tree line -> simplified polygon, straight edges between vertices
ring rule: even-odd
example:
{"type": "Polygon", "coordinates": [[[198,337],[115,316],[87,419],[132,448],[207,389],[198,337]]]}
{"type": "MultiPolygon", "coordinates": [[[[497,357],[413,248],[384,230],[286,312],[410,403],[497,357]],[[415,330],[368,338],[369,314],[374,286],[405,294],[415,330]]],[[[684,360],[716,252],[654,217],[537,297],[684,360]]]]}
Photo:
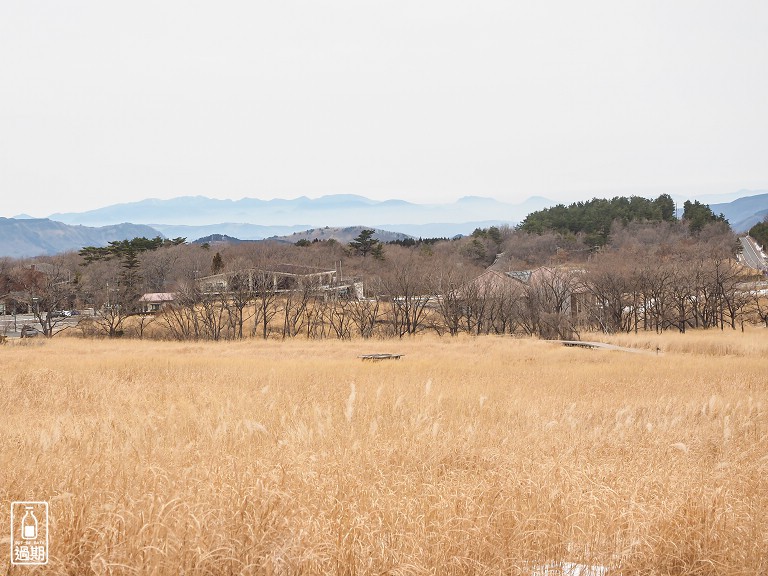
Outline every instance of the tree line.
{"type": "MultiPolygon", "coordinates": [[[[466,238],[383,245],[364,232],[347,245],[332,241],[299,246],[274,242],[190,245],[182,239],[133,239],[45,259],[0,261],[0,292],[13,295],[19,307],[37,314],[37,320],[48,337],[71,323],[54,314],[59,309],[80,308],[94,311],[76,329],[91,335],[223,340],[251,337],[310,338],[403,337],[428,331],[440,334],[506,334],[570,339],[585,331],[689,330],[699,328],[737,328],[745,321],[768,322],[765,303],[754,286],[757,279],[735,261],[738,242],[725,221],[692,202],[678,221],[665,197],[649,201],[604,201],[603,207],[635,206],[647,217],[614,218],[602,244],[594,244],[591,229],[528,231],[536,216],[518,227],[479,228],[466,238]],[[362,282],[364,293],[341,292],[307,279],[291,291],[279,287],[270,271],[285,263],[338,271],[338,284],[362,282]],[[150,292],[173,292],[175,301],[157,314],[143,314],[140,295],[150,292]],[[227,291],[204,291],[200,279],[213,274],[226,275],[227,291]]],[[[584,203],[576,211],[589,212],[584,203]]]]}
{"type": "MultiPolygon", "coordinates": [[[[547,231],[565,234],[583,235],[586,243],[591,246],[603,246],[608,244],[612,226],[617,221],[625,225],[631,222],[673,222],[677,220],[675,203],[669,194],[663,194],[653,200],[636,196],[607,199],[594,199],[584,202],[576,202],[566,206],[561,204],[529,214],[521,224],[520,229],[527,232],[540,234],[547,231]]],[[[715,215],[708,205],[695,201],[686,201],[683,206],[682,219],[687,223],[689,231],[694,234],[699,232],[709,223],[726,221],[723,215],[715,215]]]]}
{"type": "Polygon", "coordinates": [[[758,223],[751,227],[749,231],[749,235],[757,241],[761,246],[766,247],[768,246],[768,216],[762,221],[758,223]]]}

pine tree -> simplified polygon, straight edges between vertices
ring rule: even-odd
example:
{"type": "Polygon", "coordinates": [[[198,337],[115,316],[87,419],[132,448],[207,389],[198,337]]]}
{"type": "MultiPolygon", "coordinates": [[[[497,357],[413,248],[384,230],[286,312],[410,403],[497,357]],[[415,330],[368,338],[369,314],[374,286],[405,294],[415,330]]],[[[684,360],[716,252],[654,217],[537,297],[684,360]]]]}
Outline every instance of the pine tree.
{"type": "Polygon", "coordinates": [[[349,243],[350,247],[355,250],[357,254],[366,257],[368,254],[373,252],[376,247],[380,242],[372,237],[376,231],[372,229],[363,229],[358,236],[349,243]]]}

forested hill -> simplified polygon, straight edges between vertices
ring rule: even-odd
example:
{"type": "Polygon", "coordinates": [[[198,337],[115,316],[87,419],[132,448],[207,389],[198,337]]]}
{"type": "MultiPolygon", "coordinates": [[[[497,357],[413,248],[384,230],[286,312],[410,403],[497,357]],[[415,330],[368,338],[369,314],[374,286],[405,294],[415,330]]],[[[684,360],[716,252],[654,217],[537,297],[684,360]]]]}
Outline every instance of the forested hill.
{"type": "Polygon", "coordinates": [[[573,203],[567,206],[561,204],[530,213],[518,227],[524,231],[539,234],[550,231],[566,234],[584,234],[586,243],[593,246],[605,245],[613,222],[617,220],[626,223],[634,220],[655,221],[675,221],[675,205],[673,200],[668,194],[663,194],[654,200],[636,196],[628,197],[616,197],[609,200],[596,198],[590,201],[573,203]]]}
{"type": "Polygon", "coordinates": [[[51,255],[71,250],[77,250],[85,246],[95,244],[104,244],[110,241],[144,236],[151,237],[158,235],[158,231],[148,226],[126,223],[101,227],[73,226],[47,219],[35,218],[24,219],[0,218],[0,256],[18,258],[51,255]]]}

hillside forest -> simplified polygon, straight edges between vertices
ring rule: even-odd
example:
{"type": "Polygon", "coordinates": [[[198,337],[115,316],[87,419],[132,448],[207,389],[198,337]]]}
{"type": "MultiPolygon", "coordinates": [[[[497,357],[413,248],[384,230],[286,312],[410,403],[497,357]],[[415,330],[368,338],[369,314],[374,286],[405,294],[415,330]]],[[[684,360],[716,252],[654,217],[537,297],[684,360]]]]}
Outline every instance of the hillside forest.
{"type": "Polygon", "coordinates": [[[50,257],[0,260],[0,291],[7,314],[26,311],[35,315],[37,326],[46,337],[64,331],[85,336],[218,340],[247,338],[399,338],[420,333],[529,335],[547,338],[575,338],[588,331],[621,332],[743,328],[743,322],[768,323],[768,308],[758,289],[760,274],[737,263],[739,243],[726,221],[703,204],[687,202],[679,219],[671,198],[665,195],[653,200],[635,197],[563,205],[532,213],[517,227],[478,228],[469,236],[452,239],[416,239],[383,244],[366,231],[346,245],[333,240],[296,242],[189,243],[185,239],[137,238],[50,257]],[[172,301],[150,314],[141,296],[150,293],[171,294],[172,301]],[[74,309],[84,311],[76,323],[57,312],[74,309]]]}

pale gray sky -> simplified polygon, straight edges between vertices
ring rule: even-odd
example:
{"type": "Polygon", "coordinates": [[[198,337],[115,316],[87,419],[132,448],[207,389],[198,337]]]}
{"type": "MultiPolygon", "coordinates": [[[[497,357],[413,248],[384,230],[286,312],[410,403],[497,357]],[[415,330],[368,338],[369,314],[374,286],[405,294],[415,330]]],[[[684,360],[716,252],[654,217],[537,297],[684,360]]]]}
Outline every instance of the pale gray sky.
{"type": "Polygon", "coordinates": [[[123,201],[199,194],[217,198],[318,196],[340,192],[424,202],[452,201],[463,195],[490,196],[513,203],[535,194],[567,202],[597,195],[678,193],[728,193],[743,188],[768,188],[768,3],[764,0],[578,0],[548,1],[362,0],[196,1],[27,0],[0,2],[0,216],[85,210],[123,201]]]}

